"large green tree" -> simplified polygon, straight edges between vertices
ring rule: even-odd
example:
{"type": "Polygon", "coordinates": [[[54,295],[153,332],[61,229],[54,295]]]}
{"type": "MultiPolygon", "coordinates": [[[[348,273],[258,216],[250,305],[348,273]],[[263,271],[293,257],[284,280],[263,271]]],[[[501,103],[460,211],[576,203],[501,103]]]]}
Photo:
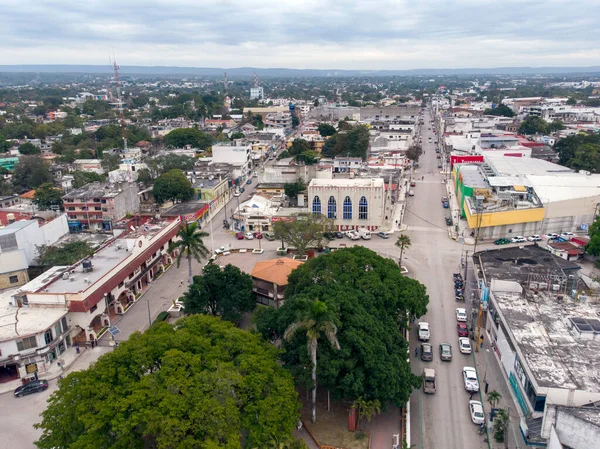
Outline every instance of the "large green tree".
{"type": "Polygon", "coordinates": [[[488,108],[484,110],[484,114],[487,115],[511,117],[515,116],[515,114],[511,108],[503,104],[499,104],[496,108],[488,108]]]}
{"type": "Polygon", "coordinates": [[[63,194],[60,189],[55,188],[51,183],[44,183],[38,187],[35,191],[33,201],[40,210],[48,210],[55,206],[62,210],[63,203],[62,198],[63,194]]]}
{"type": "Polygon", "coordinates": [[[123,449],[170,449],[177,448],[236,449],[244,447],[266,448],[272,438],[283,439],[291,438],[291,432],[298,419],[299,403],[291,377],[277,360],[278,349],[262,341],[258,336],[236,328],[232,324],[213,317],[196,315],[179,319],[176,324],[157,323],[141,335],[138,331],[112,351],[102,356],[88,369],[74,372],[59,382],[59,389],[50,396],[48,408],[42,414],[42,422],[35,426],[43,432],[36,444],[40,449],[60,447],[96,449],[108,448],[123,449]]]}
{"type": "MultiPolygon", "coordinates": [[[[359,246],[340,250],[310,260],[292,272],[289,277],[285,303],[281,308],[267,310],[257,317],[257,328],[267,338],[273,340],[283,337],[286,329],[297,320],[298,315],[308,311],[308,304],[315,298],[323,301],[332,312],[338,328],[337,337],[342,350],[336,351],[328,345],[319,346],[317,374],[320,386],[329,389],[334,397],[352,402],[360,398],[367,400],[378,400],[383,404],[390,402],[398,406],[404,405],[408,399],[412,390],[420,385],[420,377],[413,374],[407,357],[408,343],[403,336],[402,329],[408,328],[410,317],[426,314],[428,300],[425,287],[416,280],[402,276],[395,261],[381,257],[367,248],[359,246]]],[[[292,340],[284,340],[284,352],[282,359],[300,385],[311,386],[310,372],[311,361],[306,352],[306,339],[299,337],[292,340]]]]}
{"type": "Polygon", "coordinates": [[[204,268],[201,276],[194,276],[193,281],[184,296],[184,308],[186,315],[201,313],[220,317],[225,320],[238,323],[244,313],[252,311],[256,305],[256,300],[252,288],[252,277],[229,263],[222,269],[216,264],[209,264],[204,268]]]}
{"type": "Polygon", "coordinates": [[[322,245],[324,238],[324,233],[333,231],[333,221],[323,215],[303,213],[294,215],[290,221],[279,221],[273,224],[273,229],[275,237],[283,242],[296,249],[299,255],[304,255],[307,249],[311,247],[317,248],[322,245]]]}
{"type": "Polygon", "coordinates": [[[52,182],[52,175],[46,162],[41,158],[31,155],[33,156],[25,156],[21,157],[15,167],[12,180],[15,187],[20,192],[37,188],[42,184],[52,182]]]}
{"type": "Polygon", "coordinates": [[[164,142],[167,147],[177,148],[181,148],[186,145],[190,145],[194,148],[205,150],[211,146],[213,142],[213,138],[208,134],[193,128],[179,128],[181,129],[176,129],[168,133],[165,137],[164,142]]]}
{"type": "Polygon", "coordinates": [[[559,153],[559,162],[568,167],[580,170],[587,170],[594,173],[600,173],[600,166],[597,155],[600,150],[600,135],[596,134],[589,135],[580,133],[558,140],[552,148],[559,153]]]}
{"type": "Polygon", "coordinates": [[[83,186],[89,183],[96,182],[102,182],[106,181],[106,176],[104,175],[93,172],[79,171],[75,171],[70,174],[73,176],[73,187],[78,188],[83,186]]]}
{"type": "Polygon", "coordinates": [[[183,171],[191,171],[194,167],[196,160],[192,157],[184,155],[170,154],[156,157],[146,161],[152,173],[158,176],[171,170],[175,169],[183,171]]]}
{"type": "Polygon", "coordinates": [[[346,130],[333,135],[326,140],[322,150],[322,154],[327,157],[343,156],[352,157],[360,157],[366,160],[369,144],[369,130],[367,126],[363,125],[358,125],[354,126],[348,125],[346,130]]]}
{"type": "Polygon", "coordinates": [[[177,258],[177,267],[180,267],[181,259],[185,256],[188,263],[188,275],[189,285],[193,285],[192,257],[199,262],[203,256],[206,257],[209,253],[208,249],[204,246],[203,238],[207,237],[209,234],[200,230],[197,222],[185,222],[178,231],[176,240],[169,246],[169,252],[175,250],[179,250],[179,254],[177,258]]]}
{"type": "Polygon", "coordinates": [[[300,179],[299,179],[292,183],[285,183],[284,186],[284,191],[285,195],[291,198],[296,198],[299,193],[305,191],[307,187],[300,179]]]}
{"type": "Polygon", "coordinates": [[[161,204],[167,201],[171,201],[175,202],[180,201],[186,201],[192,198],[195,191],[190,182],[181,170],[173,169],[168,172],[163,174],[156,179],[153,188],[153,196],[157,203],[161,204]]]}
{"type": "Polygon", "coordinates": [[[325,123],[319,123],[318,128],[317,127],[319,134],[323,137],[328,137],[334,135],[337,131],[335,127],[329,124],[325,123]]]}
{"type": "Polygon", "coordinates": [[[529,115],[521,124],[519,128],[519,133],[525,135],[540,134],[544,134],[548,132],[548,123],[543,119],[541,117],[529,115]]]}
{"type": "Polygon", "coordinates": [[[406,151],[406,157],[410,160],[414,162],[418,162],[421,155],[422,155],[423,151],[421,145],[417,144],[412,144],[406,151]]]}
{"type": "Polygon", "coordinates": [[[36,246],[38,254],[37,262],[41,267],[64,266],[69,266],[93,254],[94,249],[89,243],[82,241],[78,241],[57,245],[44,245],[36,246]]]}
{"type": "Polygon", "coordinates": [[[29,142],[25,142],[18,147],[19,153],[23,155],[32,155],[39,154],[41,153],[41,149],[29,142]]]}

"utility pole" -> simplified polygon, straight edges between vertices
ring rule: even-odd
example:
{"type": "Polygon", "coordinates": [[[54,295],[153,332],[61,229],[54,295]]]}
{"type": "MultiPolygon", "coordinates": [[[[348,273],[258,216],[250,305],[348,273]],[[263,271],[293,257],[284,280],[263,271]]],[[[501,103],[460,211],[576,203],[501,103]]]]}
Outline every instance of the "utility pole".
{"type": "Polygon", "coordinates": [[[475,351],[479,353],[480,341],[481,333],[481,329],[483,310],[483,305],[481,301],[480,301],[479,305],[478,322],[477,332],[475,344],[475,351]]]}

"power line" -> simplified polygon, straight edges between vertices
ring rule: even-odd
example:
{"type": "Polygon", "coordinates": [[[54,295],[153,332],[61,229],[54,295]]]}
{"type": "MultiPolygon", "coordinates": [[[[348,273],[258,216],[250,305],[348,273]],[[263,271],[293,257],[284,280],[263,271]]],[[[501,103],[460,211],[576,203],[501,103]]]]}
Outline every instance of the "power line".
{"type": "Polygon", "coordinates": [[[406,212],[407,212],[419,219],[439,229],[441,229],[447,232],[447,227],[442,227],[433,223],[426,219],[416,214],[407,208],[406,207],[406,212]]]}

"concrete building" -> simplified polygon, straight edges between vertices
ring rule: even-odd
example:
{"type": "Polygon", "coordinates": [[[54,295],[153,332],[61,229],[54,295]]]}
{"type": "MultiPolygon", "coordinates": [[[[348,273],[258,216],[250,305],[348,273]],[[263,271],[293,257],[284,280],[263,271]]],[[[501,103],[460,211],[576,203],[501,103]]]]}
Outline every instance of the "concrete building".
{"type": "Polygon", "coordinates": [[[420,107],[392,106],[388,106],[386,107],[364,107],[360,108],[360,121],[367,123],[383,121],[396,121],[410,119],[417,120],[420,112],[420,107]]]}
{"type": "Polygon", "coordinates": [[[355,178],[353,179],[313,179],[308,186],[308,203],[309,211],[315,214],[322,214],[333,220],[337,229],[342,231],[361,228],[366,228],[374,232],[391,221],[392,213],[391,198],[386,191],[384,180],[380,178],[355,178]]]}
{"type": "Polygon", "coordinates": [[[264,98],[264,90],[262,86],[257,86],[259,87],[251,87],[250,90],[250,99],[253,100],[259,99],[259,100],[264,98]]]}
{"type": "Polygon", "coordinates": [[[256,263],[251,273],[253,284],[253,290],[256,295],[258,303],[279,308],[284,302],[284,292],[288,282],[288,278],[289,274],[304,262],[287,258],[279,258],[256,263]]]}
{"type": "Polygon", "coordinates": [[[238,183],[243,182],[250,176],[253,168],[252,157],[252,146],[239,144],[235,141],[233,145],[229,144],[216,144],[212,146],[212,155],[211,162],[218,164],[230,164],[232,167],[232,178],[238,181],[238,183]]]}
{"type": "Polygon", "coordinates": [[[103,174],[105,171],[99,159],[78,159],[73,162],[73,170],[78,171],[91,172],[99,174],[103,174]]]}
{"type": "Polygon", "coordinates": [[[336,156],[333,161],[334,173],[347,173],[359,170],[364,167],[363,166],[364,161],[359,157],[346,157],[336,156]]]}
{"type": "Polygon", "coordinates": [[[567,168],[544,160],[519,157],[508,157],[485,153],[483,164],[455,164],[452,172],[456,197],[462,215],[467,221],[470,229],[483,239],[491,239],[521,235],[543,234],[551,232],[573,232],[584,229],[594,221],[597,205],[600,201],[600,175],[593,175],[586,172],[577,173],[567,168]]]}
{"type": "Polygon", "coordinates": [[[136,214],[139,210],[139,201],[137,184],[127,182],[114,184],[90,183],[63,196],[64,207],[67,214],[69,227],[74,233],[84,229],[110,231],[112,227],[112,222],[120,220],[128,214],[136,214]]]}
{"type": "Polygon", "coordinates": [[[321,105],[310,110],[309,117],[312,119],[320,121],[336,121],[343,120],[346,118],[357,121],[361,119],[361,109],[357,107],[330,105],[321,105]]]}
{"type": "Polygon", "coordinates": [[[263,120],[266,129],[273,129],[280,128],[286,130],[292,129],[292,117],[291,113],[287,112],[268,113],[263,120]]]}
{"type": "Polygon", "coordinates": [[[154,278],[173,262],[178,252],[169,252],[168,248],[175,238],[181,223],[178,218],[170,221],[150,220],[139,223],[139,227],[124,233],[104,244],[92,257],[56,273],[52,277],[46,276],[43,283],[21,288],[16,300],[32,309],[68,309],[67,326],[71,340],[81,345],[94,340],[107,331],[111,318],[119,314],[124,314],[147,288],[154,278]]]}
{"type": "MultiPolygon", "coordinates": [[[[552,425],[557,432],[569,420],[573,425],[568,437],[575,441],[575,434],[579,434],[578,441],[584,441],[585,409],[593,410],[600,401],[600,380],[597,367],[600,362],[600,326],[597,290],[591,290],[577,278],[580,266],[553,255],[535,244],[515,248],[507,248],[476,253],[474,260],[481,274],[483,305],[482,329],[504,371],[522,417],[520,424],[521,431],[529,444],[545,444],[550,436],[552,425]],[[557,413],[564,413],[583,419],[574,428],[573,416],[561,416],[565,421],[559,426],[557,413]],[[561,410],[556,407],[570,407],[561,410]]],[[[568,444],[563,433],[564,444],[570,447],[595,447],[568,444]]],[[[598,425],[597,410],[593,421],[598,425]]]]}

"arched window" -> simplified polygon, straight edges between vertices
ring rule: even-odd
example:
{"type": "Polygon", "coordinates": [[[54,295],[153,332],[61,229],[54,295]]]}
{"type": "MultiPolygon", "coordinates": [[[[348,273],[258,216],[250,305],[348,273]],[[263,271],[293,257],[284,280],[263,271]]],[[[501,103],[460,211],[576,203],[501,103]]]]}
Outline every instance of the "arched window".
{"type": "Polygon", "coordinates": [[[315,196],[313,199],[312,206],[312,213],[315,215],[321,215],[321,202],[319,196],[315,196]]]}
{"type": "Polygon", "coordinates": [[[357,217],[361,220],[367,220],[368,218],[368,204],[367,200],[365,196],[362,196],[359,203],[359,217],[357,217]]]}
{"type": "Polygon", "coordinates": [[[349,196],[346,196],[343,203],[343,219],[352,219],[352,202],[349,196]]]}
{"type": "Polygon", "coordinates": [[[336,218],[337,206],[334,196],[330,196],[329,200],[328,201],[328,206],[327,217],[330,219],[334,219],[336,218]]]}

